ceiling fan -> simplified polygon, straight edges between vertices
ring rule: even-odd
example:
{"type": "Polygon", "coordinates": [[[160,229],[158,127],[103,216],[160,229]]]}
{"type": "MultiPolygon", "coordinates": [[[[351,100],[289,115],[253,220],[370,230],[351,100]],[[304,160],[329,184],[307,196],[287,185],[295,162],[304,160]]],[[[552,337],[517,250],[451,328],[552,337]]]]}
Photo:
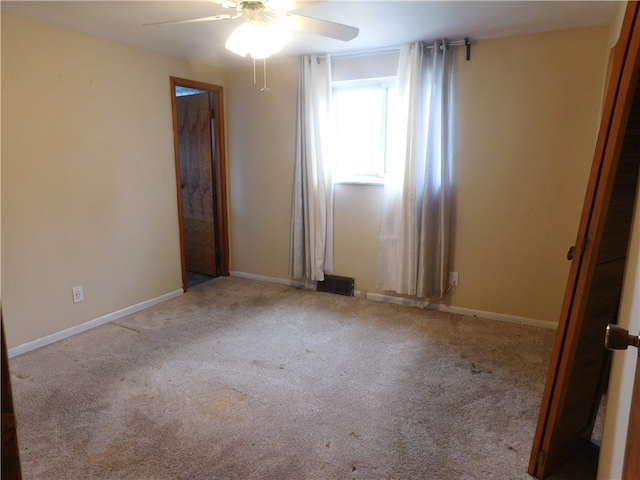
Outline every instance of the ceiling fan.
{"type": "Polygon", "coordinates": [[[231,14],[221,14],[203,17],[147,24],[144,26],[157,26],[223,20],[231,20],[242,18],[243,22],[233,33],[227,42],[226,47],[242,56],[249,52],[253,58],[265,58],[283,48],[287,38],[287,31],[291,29],[315,34],[344,41],[349,41],[357,37],[359,32],[358,28],[338,23],[293,13],[287,8],[283,6],[282,0],[212,0],[226,8],[236,10],[231,14]]]}

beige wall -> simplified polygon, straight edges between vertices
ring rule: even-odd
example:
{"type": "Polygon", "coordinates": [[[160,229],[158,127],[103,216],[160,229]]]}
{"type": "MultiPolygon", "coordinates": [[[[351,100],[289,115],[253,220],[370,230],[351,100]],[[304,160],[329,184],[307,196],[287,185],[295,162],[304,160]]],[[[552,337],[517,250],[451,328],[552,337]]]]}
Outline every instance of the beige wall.
{"type": "Polygon", "coordinates": [[[169,76],[179,76],[221,85],[224,76],[216,69],[205,69],[177,59],[39,23],[9,14],[2,14],[2,306],[9,346],[16,346],[182,288],[181,283],[169,76]],[[71,290],[74,285],[83,285],[85,301],[73,305],[71,290]]]}
{"type": "Polygon", "coordinates": [[[451,299],[452,304],[486,311],[497,312],[557,322],[569,267],[565,251],[574,243],[596,139],[608,56],[607,46],[608,28],[601,27],[481,42],[474,50],[472,63],[460,64],[457,178],[457,216],[452,268],[460,273],[460,286],[451,299]]]}
{"type": "Polygon", "coordinates": [[[278,278],[287,278],[289,225],[295,132],[295,105],[297,78],[297,62],[272,63],[267,62],[267,81],[268,91],[263,91],[262,65],[257,70],[257,85],[253,85],[253,70],[249,68],[228,69],[226,78],[227,132],[227,149],[229,184],[229,214],[231,254],[231,270],[267,275],[278,278]]]}
{"type": "MultiPolygon", "coordinates": [[[[597,132],[608,54],[608,27],[599,27],[482,41],[473,46],[471,62],[464,61],[463,50],[458,50],[457,73],[457,193],[452,268],[460,273],[460,287],[444,300],[450,306],[556,322],[560,310],[569,264],[565,258],[567,248],[574,243],[597,132]]],[[[240,68],[227,71],[229,152],[233,241],[232,270],[270,277],[287,278],[290,203],[294,143],[297,61],[267,64],[271,91],[263,92],[252,84],[252,69],[240,68]]],[[[335,274],[356,277],[356,289],[375,292],[377,241],[382,194],[381,186],[337,185],[335,195],[335,274]]]]}

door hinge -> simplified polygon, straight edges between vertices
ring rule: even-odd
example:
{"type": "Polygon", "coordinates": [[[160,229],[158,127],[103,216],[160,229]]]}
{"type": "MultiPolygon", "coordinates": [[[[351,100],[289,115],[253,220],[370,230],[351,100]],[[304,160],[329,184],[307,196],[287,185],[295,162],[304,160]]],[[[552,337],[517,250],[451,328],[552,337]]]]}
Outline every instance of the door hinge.
{"type": "Polygon", "coordinates": [[[210,118],[213,119],[215,118],[215,112],[212,108],[210,111],[210,118]]]}
{"type": "Polygon", "coordinates": [[[546,454],[543,450],[539,450],[538,454],[537,455],[537,464],[539,465],[543,465],[545,462],[546,458],[546,454]]]}

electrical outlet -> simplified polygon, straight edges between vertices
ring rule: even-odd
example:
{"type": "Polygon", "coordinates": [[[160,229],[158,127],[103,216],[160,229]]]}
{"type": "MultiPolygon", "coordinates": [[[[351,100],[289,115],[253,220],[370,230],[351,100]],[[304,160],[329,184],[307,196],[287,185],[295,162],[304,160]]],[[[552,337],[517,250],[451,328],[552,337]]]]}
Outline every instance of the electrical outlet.
{"type": "Polygon", "coordinates": [[[449,275],[449,285],[454,287],[458,287],[459,283],[459,277],[458,272],[450,272],[449,275]]]}
{"type": "Polygon", "coordinates": [[[83,290],[83,286],[77,286],[72,288],[73,294],[73,302],[76,303],[80,302],[84,300],[83,290]]]}

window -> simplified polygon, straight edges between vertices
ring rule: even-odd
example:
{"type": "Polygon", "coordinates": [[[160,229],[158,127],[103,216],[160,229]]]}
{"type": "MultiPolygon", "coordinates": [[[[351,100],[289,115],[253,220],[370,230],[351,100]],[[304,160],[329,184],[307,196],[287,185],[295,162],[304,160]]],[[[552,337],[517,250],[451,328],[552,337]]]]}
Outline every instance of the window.
{"type": "Polygon", "coordinates": [[[397,113],[397,96],[396,77],[349,81],[333,82],[333,98],[335,134],[335,166],[334,183],[383,183],[389,161],[393,137],[393,127],[398,123],[394,120],[397,113]]]}

